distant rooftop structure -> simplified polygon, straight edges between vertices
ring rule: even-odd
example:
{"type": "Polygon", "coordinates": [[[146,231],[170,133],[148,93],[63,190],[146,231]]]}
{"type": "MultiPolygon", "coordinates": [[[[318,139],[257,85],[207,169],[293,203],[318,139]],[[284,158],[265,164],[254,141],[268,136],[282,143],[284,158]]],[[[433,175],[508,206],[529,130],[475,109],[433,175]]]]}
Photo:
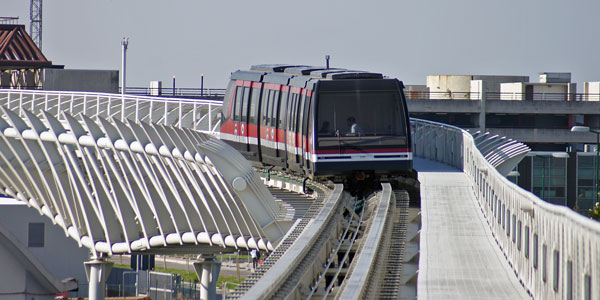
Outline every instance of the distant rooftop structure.
{"type": "Polygon", "coordinates": [[[46,59],[46,58],[41,51],[33,41],[26,31],[24,25],[12,24],[0,24],[0,70],[31,69],[37,69],[52,66],[52,62],[46,59]]]}
{"type": "Polygon", "coordinates": [[[19,19],[18,17],[0,17],[0,24],[17,24],[19,19]]]}

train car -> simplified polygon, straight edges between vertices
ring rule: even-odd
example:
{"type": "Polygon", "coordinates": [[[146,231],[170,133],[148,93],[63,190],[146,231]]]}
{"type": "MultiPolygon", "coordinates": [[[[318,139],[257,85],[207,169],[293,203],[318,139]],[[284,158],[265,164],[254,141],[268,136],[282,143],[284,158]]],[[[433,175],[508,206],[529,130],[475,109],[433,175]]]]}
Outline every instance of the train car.
{"type": "Polygon", "coordinates": [[[412,167],[412,156],[410,126],[402,81],[385,77],[380,73],[295,65],[257,65],[248,70],[237,71],[232,74],[224,99],[220,137],[231,144],[250,160],[269,166],[285,169],[314,180],[330,180],[358,185],[362,182],[377,183],[382,180],[390,181],[396,178],[416,177],[412,167]]]}

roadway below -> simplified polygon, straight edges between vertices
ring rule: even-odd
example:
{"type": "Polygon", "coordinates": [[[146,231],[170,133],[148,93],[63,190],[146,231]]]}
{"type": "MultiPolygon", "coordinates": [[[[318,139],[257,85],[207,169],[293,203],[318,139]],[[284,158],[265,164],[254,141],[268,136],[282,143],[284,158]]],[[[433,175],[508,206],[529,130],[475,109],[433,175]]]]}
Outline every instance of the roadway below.
{"type": "Polygon", "coordinates": [[[494,238],[475,198],[471,183],[462,171],[446,165],[415,157],[414,166],[418,172],[421,185],[421,220],[419,273],[417,288],[418,299],[527,299],[531,298],[519,281],[498,246],[494,238]]]}

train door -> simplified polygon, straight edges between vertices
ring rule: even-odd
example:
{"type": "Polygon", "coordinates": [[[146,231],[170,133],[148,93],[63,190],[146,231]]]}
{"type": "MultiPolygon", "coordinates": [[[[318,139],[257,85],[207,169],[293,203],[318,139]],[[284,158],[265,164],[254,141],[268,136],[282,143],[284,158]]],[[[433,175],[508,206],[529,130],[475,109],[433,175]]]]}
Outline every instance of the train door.
{"type": "Polygon", "coordinates": [[[243,82],[238,82],[239,85],[235,87],[235,93],[233,97],[232,106],[232,111],[233,111],[232,115],[233,127],[229,133],[231,134],[228,140],[232,141],[233,145],[238,151],[242,151],[242,145],[240,139],[240,133],[242,109],[243,95],[244,87],[242,86],[243,82]]]}
{"type": "Polygon", "coordinates": [[[277,117],[276,139],[277,151],[277,157],[283,162],[287,161],[287,149],[286,132],[288,109],[288,99],[290,94],[289,91],[289,87],[285,86],[282,86],[281,95],[279,103],[279,113],[277,117]]]}
{"type": "Polygon", "coordinates": [[[301,167],[303,164],[303,155],[304,157],[303,150],[303,142],[305,134],[305,129],[303,121],[304,120],[305,110],[306,95],[305,90],[302,90],[299,98],[299,102],[297,106],[298,112],[296,116],[296,157],[296,161],[301,167]]]}
{"type": "Polygon", "coordinates": [[[249,132],[248,128],[249,123],[248,112],[249,114],[250,94],[250,82],[244,82],[242,103],[241,106],[241,114],[240,127],[238,131],[240,137],[241,147],[242,151],[250,152],[249,137],[249,132]]]}
{"type": "Polygon", "coordinates": [[[278,86],[276,90],[273,91],[271,105],[269,113],[269,132],[270,130],[269,138],[272,145],[273,152],[273,157],[277,157],[277,128],[277,121],[278,107],[279,105],[281,92],[280,91],[280,86],[278,86]]]}
{"type": "Polygon", "coordinates": [[[291,88],[287,112],[288,112],[287,125],[286,143],[288,159],[288,165],[293,166],[297,166],[297,139],[296,135],[297,131],[297,121],[298,105],[300,96],[299,92],[299,88],[291,88]]]}
{"type": "Polygon", "coordinates": [[[273,131],[271,119],[275,94],[276,85],[270,84],[266,84],[263,90],[263,98],[261,108],[260,118],[261,130],[260,134],[262,146],[263,161],[271,164],[275,156],[275,148],[273,135],[273,131]]]}
{"type": "Polygon", "coordinates": [[[301,127],[302,125],[302,136],[301,134],[302,142],[302,154],[301,152],[302,160],[302,164],[306,170],[310,169],[309,162],[309,156],[310,152],[309,141],[311,138],[312,132],[310,124],[309,124],[311,108],[312,91],[306,91],[304,103],[303,108],[303,113],[301,127]]]}
{"type": "Polygon", "coordinates": [[[262,88],[262,83],[256,82],[252,82],[250,94],[248,98],[249,100],[249,109],[247,129],[248,139],[248,149],[256,158],[260,158],[260,143],[259,126],[260,124],[258,115],[262,88]]]}

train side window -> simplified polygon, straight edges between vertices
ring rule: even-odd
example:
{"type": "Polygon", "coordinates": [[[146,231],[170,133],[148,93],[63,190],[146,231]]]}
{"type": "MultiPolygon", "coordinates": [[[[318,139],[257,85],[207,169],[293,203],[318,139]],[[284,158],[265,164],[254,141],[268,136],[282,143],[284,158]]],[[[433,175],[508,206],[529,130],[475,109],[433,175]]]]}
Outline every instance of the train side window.
{"type": "Polygon", "coordinates": [[[298,107],[298,101],[299,95],[297,94],[291,94],[293,95],[293,99],[292,104],[290,111],[291,113],[290,117],[290,121],[289,123],[290,125],[288,129],[294,132],[296,131],[296,119],[298,107]]]}
{"type": "Polygon", "coordinates": [[[298,112],[296,122],[296,129],[298,133],[303,134],[303,129],[304,111],[304,107],[305,99],[306,99],[305,95],[300,95],[299,97],[298,112]]]}
{"type": "Polygon", "coordinates": [[[237,87],[236,87],[234,104],[233,109],[233,120],[235,121],[239,121],[240,119],[240,110],[243,94],[243,88],[239,86],[237,87]]]}
{"type": "Polygon", "coordinates": [[[231,80],[228,84],[226,95],[225,95],[223,103],[222,116],[226,116],[227,118],[231,118],[232,116],[232,111],[229,109],[233,107],[233,103],[232,103],[234,99],[230,96],[235,93],[234,85],[235,87],[235,80],[231,80]]]}
{"type": "Polygon", "coordinates": [[[250,109],[248,107],[250,95],[250,88],[248,87],[244,87],[244,91],[242,104],[241,109],[241,118],[242,122],[247,122],[248,109],[250,109]]]}
{"type": "Polygon", "coordinates": [[[285,124],[285,119],[287,115],[286,113],[288,98],[288,93],[289,92],[286,91],[282,92],[281,98],[279,106],[279,110],[280,112],[278,116],[279,128],[281,129],[285,129],[286,123],[285,124]]]}
{"type": "Polygon", "coordinates": [[[271,105],[270,118],[270,126],[276,127],[276,117],[278,109],[277,105],[279,101],[280,92],[278,91],[274,91],[273,94],[272,100],[270,104],[271,105]]]}
{"type": "Polygon", "coordinates": [[[311,104],[311,96],[310,96],[307,94],[305,98],[304,107],[304,114],[302,126],[304,127],[304,134],[305,132],[308,137],[308,130],[307,132],[308,126],[309,115],[311,104]]]}
{"type": "Polygon", "coordinates": [[[261,114],[261,123],[262,125],[266,125],[267,117],[268,98],[269,96],[270,90],[265,88],[266,89],[263,89],[262,103],[261,106],[262,106],[260,116],[261,114]]]}
{"type": "Polygon", "coordinates": [[[261,89],[257,87],[258,88],[253,88],[251,93],[251,97],[250,104],[251,102],[250,108],[249,123],[256,124],[259,119],[257,115],[257,109],[260,102],[261,89]]]}

